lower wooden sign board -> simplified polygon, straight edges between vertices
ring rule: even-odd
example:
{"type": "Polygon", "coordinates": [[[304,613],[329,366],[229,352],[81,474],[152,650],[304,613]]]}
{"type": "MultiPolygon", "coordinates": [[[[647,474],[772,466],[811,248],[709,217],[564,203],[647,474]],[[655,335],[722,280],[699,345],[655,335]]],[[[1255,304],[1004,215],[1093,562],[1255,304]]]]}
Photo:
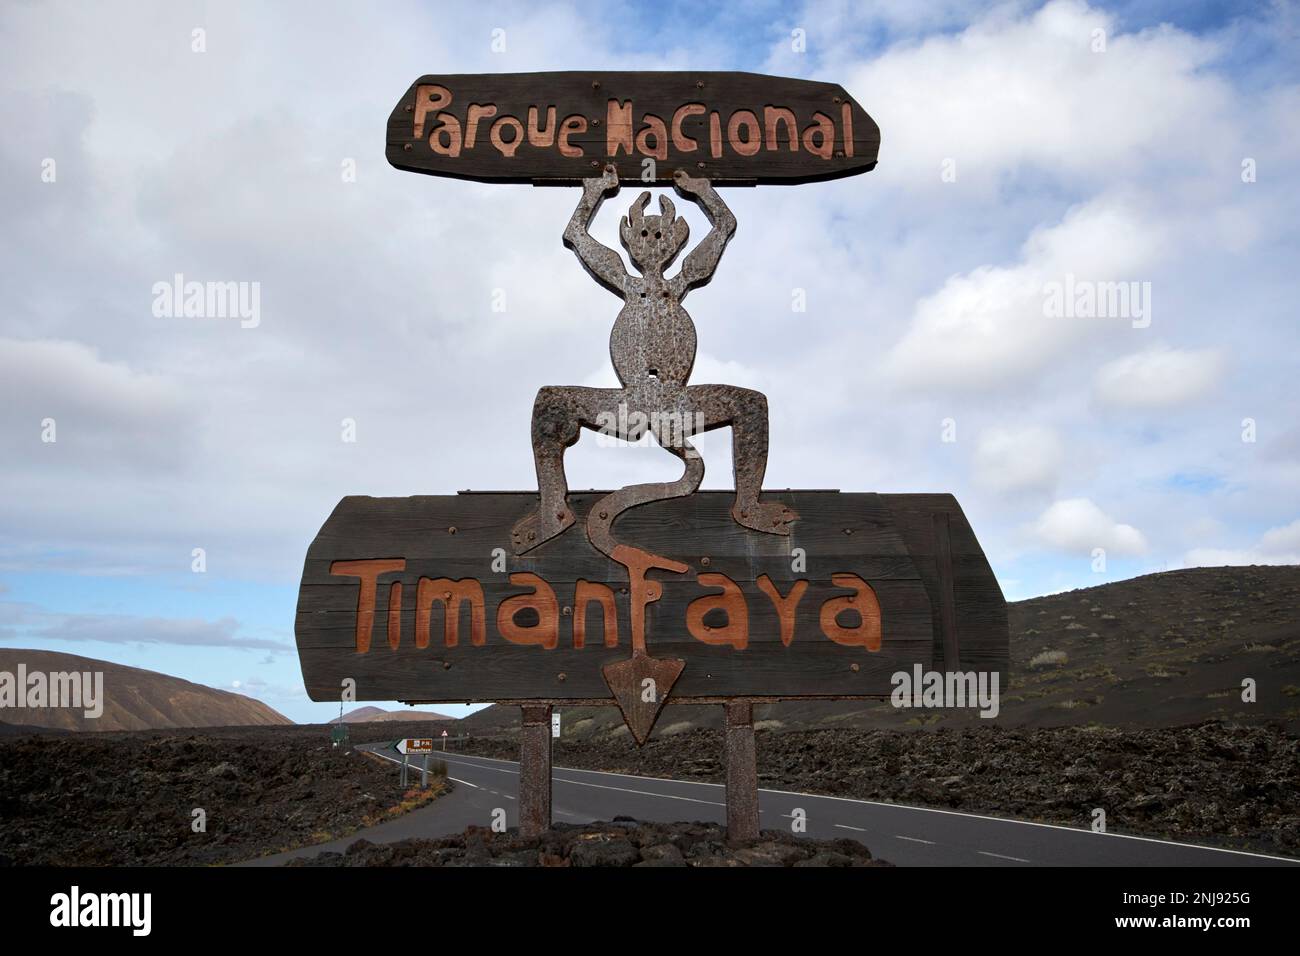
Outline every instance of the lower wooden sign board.
{"type": "Polygon", "coordinates": [[[309,547],[302,577],[295,628],[304,682],[313,701],[336,701],[349,680],[357,701],[613,703],[603,669],[629,658],[634,604],[644,615],[644,642],[651,657],[685,663],[670,692],[673,703],[802,698],[882,698],[891,695],[891,675],[920,665],[928,670],[1004,672],[1008,661],[1007,613],[1001,590],[957,502],[951,495],[767,491],[764,498],[785,503],[801,517],[792,535],[779,537],[741,529],[730,516],[732,493],[708,492],[645,504],[619,519],[619,534],[682,568],[646,572],[644,596],[632,601],[629,570],[593,547],[580,526],[601,492],[570,494],[579,525],[521,556],[511,553],[511,529],[537,506],[536,493],[470,493],[402,498],[347,497],[341,501],[309,547]]]}

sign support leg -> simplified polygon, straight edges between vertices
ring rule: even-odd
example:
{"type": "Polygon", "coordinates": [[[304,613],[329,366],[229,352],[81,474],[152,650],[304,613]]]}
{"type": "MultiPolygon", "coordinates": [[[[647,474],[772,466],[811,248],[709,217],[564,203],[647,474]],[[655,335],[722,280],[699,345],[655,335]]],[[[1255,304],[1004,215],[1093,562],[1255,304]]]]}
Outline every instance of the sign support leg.
{"type": "Polygon", "coordinates": [[[727,835],[729,843],[755,839],[759,836],[759,817],[755,744],[752,703],[744,701],[733,701],[725,704],[725,750],[726,778],[725,782],[727,835]]]}
{"type": "Polygon", "coordinates": [[[527,704],[521,706],[522,716],[520,740],[521,747],[519,795],[520,832],[526,838],[539,836],[549,829],[552,821],[551,706],[543,704],[527,704]]]}

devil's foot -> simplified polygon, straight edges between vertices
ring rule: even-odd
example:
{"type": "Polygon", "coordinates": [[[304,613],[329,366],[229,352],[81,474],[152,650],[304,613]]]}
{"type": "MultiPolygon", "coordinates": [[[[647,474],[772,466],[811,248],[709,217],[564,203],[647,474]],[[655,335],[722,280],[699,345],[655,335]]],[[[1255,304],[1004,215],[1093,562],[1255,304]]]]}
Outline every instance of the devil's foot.
{"type": "Polygon", "coordinates": [[[731,513],[735,521],[745,527],[766,533],[781,535],[790,535],[792,523],[799,517],[795,511],[778,502],[756,502],[743,504],[739,503],[733,506],[731,513]]]}
{"type": "Polygon", "coordinates": [[[540,509],[520,520],[515,526],[512,532],[512,545],[515,554],[522,554],[559,535],[575,522],[575,515],[567,506],[555,509],[540,509]]]}

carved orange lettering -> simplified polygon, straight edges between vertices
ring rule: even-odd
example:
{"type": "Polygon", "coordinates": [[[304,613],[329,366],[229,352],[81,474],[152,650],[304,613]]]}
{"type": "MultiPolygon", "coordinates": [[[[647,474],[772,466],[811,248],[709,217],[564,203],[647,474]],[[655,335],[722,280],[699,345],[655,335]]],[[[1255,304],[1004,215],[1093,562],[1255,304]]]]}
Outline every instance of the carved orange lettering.
{"type": "Polygon", "coordinates": [[[446,108],[452,101],[452,96],[449,90],[441,85],[431,84],[424,84],[417,87],[413,111],[413,138],[418,139],[423,138],[425,121],[428,114],[446,108]]]}
{"type": "Polygon", "coordinates": [[[523,126],[517,118],[507,115],[500,118],[493,124],[490,130],[490,138],[493,145],[504,155],[508,158],[513,157],[524,139],[524,133],[523,126]],[[504,125],[513,128],[513,138],[507,142],[502,136],[501,131],[504,125]]]}
{"type": "Polygon", "coordinates": [[[585,117],[575,114],[567,117],[562,121],[558,137],[558,150],[562,155],[570,158],[583,156],[583,151],[581,147],[570,145],[569,140],[570,135],[581,134],[587,130],[587,121],[585,117]]]}
{"type": "Polygon", "coordinates": [[[513,596],[502,601],[497,611],[497,626],[502,636],[513,643],[526,645],[537,644],[549,650],[557,647],[559,630],[559,608],[555,592],[548,583],[536,574],[522,572],[510,574],[510,584],[533,587],[533,593],[513,596]],[[537,623],[532,625],[520,625],[515,620],[515,615],[526,609],[534,609],[539,617],[537,623]]]}
{"type": "Polygon", "coordinates": [[[743,593],[737,584],[724,574],[712,573],[702,573],[697,576],[697,580],[702,586],[723,588],[722,594],[704,596],[696,599],[687,607],[687,627],[692,636],[704,643],[714,645],[730,644],[738,650],[748,646],[748,618],[747,607],[743,593]],[[705,615],[714,610],[724,610],[728,621],[723,627],[712,627],[704,622],[705,615]]]}
{"type": "Polygon", "coordinates": [[[764,109],[765,129],[765,148],[770,151],[779,150],[779,133],[778,122],[785,122],[788,134],[788,145],[790,151],[798,151],[798,132],[796,126],[796,118],[792,110],[769,106],[764,109]]]}
{"type": "Polygon", "coordinates": [[[483,118],[490,118],[495,116],[498,108],[492,104],[485,105],[471,104],[468,108],[465,126],[463,148],[467,151],[475,146],[479,121],[483,118]]]}
{"type": "Polygon", "coordinates": [[[808,586],[808,582],[804,580],[794,582],[788,595],[783,598],[778,589],[766,574],[758,576],[756,582],[760,590],[770,598],[777,612],[780,625],[780,634],[783,645],[789,646],[793,638],[796,612],[798,605],[808,586]]]}
{"type": "Polygon", "coordinates": [[[440,113],[437,117],[442,124],[431,132],[429,139],[429,144],[432,150],[436,153],[454,158],[460,155],[462,138],[460,121],[453,115],[446,113],[440,113]]]}
{"type": "Polygon", "coordinates": [[[674,113],[671,126],[671,136],[674,147],[680,152],[694,152],[698,147],[697,141],[685,135],[682,129],[684,121],[692,115],[700,115],[706,113],[706,108],[703,104],[693,103],[681,106],[674,113]]]}
{"type": "Polygon", "coordinates": [[[832,581],[837,587],[854,589],[855,595],[832,598],[824,602],[820,610],[820,623],[823,633],[834,642],[847,646],[860,646],[870,651],[879,651],[882,638],[882,618],[880,606],[874,590],[861,578],[855,574],[832,574],[832,581]],[[861,619],[856,627],[844,627],[838,623],[838,615],[846,611],[856,611],[861,619]]]}
{"type": "Polygon", "coordinates": [[[824,159],[828,159],[832,156],[835,134],[834,125],[831,118],[820,112],[815,112],[814,117],[814,122],[804,129],[802,136],[802,144],[807,151],[824,159]]]}
{"type": "Polygon", "coordinates": [[[380,575],[405,570],[405,559],[373,559],[352,561],[335,561],[330,564],[330,575],[358,577],[360,581],[356,617],[355,640],[356,653],[365,653],[369,651],[373,629],[376,600],[377,581],[380,575]]]}
{"type": "Polygon", "coordinates": [[[546,128],[542,129],[538,125],[539,112],[537,107],[531,106],[528,111],[528,140],[531,145],[537,147],[548,147],[552,145],[555,139],[556,121],[556,107],[552,106],[547,108],[546,128]]]}
{"type": "Polygon", "coordinates": [[[613,590],[607,585],[580,580],[576,583],[573,613],[573,647],[580,650],[585,644],[587,610],[590,603],[594,601],[603,609],[602,626],[604,637],[604,646],[613,648],[618,646],[618,627],[617,608],[613,590]]]}
{"type": "Polygon", "coordinates": [[[738,110],[729,118],[727,131],[729,143],[734,151],[743,156],[753,156],[761,148],[762,142],[758,120],[754,113],[748,110],[738,110]],[[741,136],[742,126],[746,131],[745,136],[741,136]]]}
{"type": "Polygon", "coordinates": [[[455,580],[443,578],[432,579],[426,577],[420,579],[417,586],[415,644],[417,648],[426,648],[429,644],[432,606],[435,601],[442,601],[444,610],[444,642],[446,647],[454,647],[458,645],[461,602],[469,602],[471,611],[471,643],[476,646],[485,644],[485,605],[482,587],[477,580],[470,578],[455,580]]]}
{"type": "Polygon", "coordinates": [[[387,636],[389,645],[392,650],[397,650],[400,643],[400,619],[402,586],[401,581],[391,583],[389,594],[389,602],[387,624],[387,636]]]}
{"type": "Polygon", "coordinates": [[[647,114],[644,118],[645,124],[636,136],[636,145],[641,154],[652,156],[661,161],[667,160],[668,151],[668,139],[666,126],[663,120],[659,117],[647,114]],[[650,136],[654,137],[654,146],[650,145],[650,136]]]}
{"type": "Polygon", "coordinates": [[[632,156],[633,150],[633,133],[632,100],[621,103],[616,99],[609,99],[607,106],[606,129],[606,156],[615,158],[621,150],[632,156]]]}

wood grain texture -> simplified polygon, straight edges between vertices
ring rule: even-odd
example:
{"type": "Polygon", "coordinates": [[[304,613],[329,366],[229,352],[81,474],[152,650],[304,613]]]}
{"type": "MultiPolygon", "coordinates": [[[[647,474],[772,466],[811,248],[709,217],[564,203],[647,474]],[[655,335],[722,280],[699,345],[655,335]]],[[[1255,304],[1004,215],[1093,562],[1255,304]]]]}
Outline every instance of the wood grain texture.
{"type": "MultiPolygon", "coordinates": [[[[664,593],[646,608],[646,636],[650,655],[688,661],[673,693],[674,701],[710,697],[886,697],[891,674],[918,662],[934,670],[944,667],[943,592],[934,532],[934,514],[947,514],[954,636],[965,668],[1005,671],[1008,657],[1007,616],[1001,591],[957,502],[949,495],[886,495],[827,492],[766,492],[766,497],[788,503],[801,516],[788,539],[740,529],[730,518],[731,492],[702,492],[637,508],[618,522],[619,536],[688,565],[688,573],[650,572],[664,593]],[[823,609],[831,605],[836,626],[849,630],[861,623],[845,599],[858,593],[839,575],[855,575],[869,584],[880,614],[880,649],[832,640],[826,633],[823,609]],[[692,637],[692,628],[718,627],[722,639],[741,615],[737,600],[743,601],[747,640],[742,650],[732,641],[706,642],[692,637]],[[722,597],[719,608],[690,615],[691,604],[710,595],[722,597]],[[802,549],[807,564],[794,571],[795,549],[802,549]],[[715,574],[736,583],[735,594],[715,574]]],[[[629,657],[631,632],[627,570],[594,549],[582,533],[581,520],[600,494],[572,494],[578,525],[521,558],[510,553],[510,530],[519,517],[536,507],[537,495],[522,493],[343,499],[312,542],[304,564],[295,629],[305,684],[313,700],[337,700],[344,679],[355,679],[358,700],[464,701],[609,699],[600,668],[629,657]],[[369,651],[358,652],[358,606],[365,610],[360,577],[330,573],[340,562],[403,562],[375,579],[384,613],[370,613],[369,651]],[[461,596],[454,647],[448,641],[445,595],[461,596]],[[604,626],[603,587],[613,595],[618,629],[604,626]],[[456,581],[478,584],[454,589],[456,581]]]]}
{"type": "Polygon", "coordinates": [[[397,103],[388,121],[386,157],[397,169],[471,180],[565,185],[598,175],[607,161],[616,164],[620,180],[629,183],[669,183],[678,167],[722,185],[791,184],[837,178],[867,172],[877,164],[880,128],[865,110],[837,84],[740,72],[650,72],[590,71],[582,72],[427,75],[415,81],[397,103]],[[646,159],[654,159],[653,176],[645,179],[646,159]]]}

